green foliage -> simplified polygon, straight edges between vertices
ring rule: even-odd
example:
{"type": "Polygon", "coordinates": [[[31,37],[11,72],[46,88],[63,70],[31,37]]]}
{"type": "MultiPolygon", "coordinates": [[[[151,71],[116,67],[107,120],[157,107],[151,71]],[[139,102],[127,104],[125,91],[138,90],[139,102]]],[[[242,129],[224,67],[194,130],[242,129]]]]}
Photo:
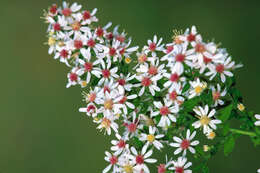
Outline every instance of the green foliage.
{"type": "Polygon", "coordinates": [[[220,110],[219,110],[218,114],[219,114],[218,118],[222,121],[222,123],[226,122],[229,118],[231,114],[231,112],[233,108],[233,104],[231,104],[225,107],[220,110]]]}
{"type": "Polygon", "coordinates": [[[231,134],[227,139],[224,144],[224,155],[227,156],[233,151],[235,144],[235,140],[233,136],[231,134]]]}

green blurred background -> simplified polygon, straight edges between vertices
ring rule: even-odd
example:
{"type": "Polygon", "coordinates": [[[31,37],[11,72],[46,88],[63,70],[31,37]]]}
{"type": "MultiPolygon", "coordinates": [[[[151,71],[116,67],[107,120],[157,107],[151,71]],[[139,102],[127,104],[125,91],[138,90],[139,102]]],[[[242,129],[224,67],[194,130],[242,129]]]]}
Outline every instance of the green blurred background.
{"type": "MultiPolygon", "coordinates": [[[[45,36],[47,27],[40,18],[42,11],[53,3],[61,4],[61,1],[41,0],[1,0],[0,20],[1,24],[0,30],[1,36],[0,44],[1,56],[1,65],[0,142],[0,173],[98,173],[107,165],[103,159],[105,149],[109,149],[109,137],[105,136],[97,131],[95,126],[90,119],[77,111],[84,104],[81,100],[80,87],[65,89],[67,68],[47,54],[48,47],[42,44],[47,41],[45,36]]],[[[110,20],[115,24],[119,24],[133,37],[134,43],[142,45],[155,34],[164,37],[166,41],[170,41],[173,29],[183,29],[195,24],[206,40],[210,40],[213,38],[227,48],[237,62],[242,61],[245,67],[236,72],[238,80],[237,84],[243,95],[245,105],[250,109],[260,113],[259,98],[260,79],[259,75],[260,71],[259,43],[260,37],[260,0],[238,0],[195,0],[131,0],[125,1],[121,0],[77,0],[86,8],[91,10],[96,6],[99,10],[97,15],[103,25],[110,20]]],[[[260,166],[260,148],[254,148],[248,137],[241,137],[237,142],[234,152],[228,157],[224,157],[222,151],[210,162],[211,173],[243,173],[254,173],[260,166]]]]}

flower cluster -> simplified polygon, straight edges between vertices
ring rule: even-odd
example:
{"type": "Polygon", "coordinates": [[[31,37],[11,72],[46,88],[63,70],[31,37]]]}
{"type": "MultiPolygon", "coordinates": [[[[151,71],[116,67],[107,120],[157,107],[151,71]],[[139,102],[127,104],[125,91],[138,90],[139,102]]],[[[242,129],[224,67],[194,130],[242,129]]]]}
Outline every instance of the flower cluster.
{"type": "MultiPolygon", "coordinates": [[[[169,171],[177,173],[190,173],[192,163],[187,161],[187,156],[204,157],[203,151],[200,151],[203,146],[195,135],[199,133],[208,140],[207,145],[216,137],[218,128],[224,129],[225,125],[223,123],[233,116],[232,112],[239,111],[234,105],[239,103],[232,89],[234,77],[232,72],[243,65],[235,63],[225,49],[221,48],[213,42],[205,42],[194,26],[182,33],[175,32],[172,42],[164,44],[162,39],[155,35],[144,47],[131,46],[131,40],[125,32],[120,32],[118,26],[110,30],[112,23],[102,26],[97,25],[98,19],[95,15],[97,10],[81,10],[81,6],[76,3],[71,5],[65,2],[62,7],[58,7],[54,3],[45,14],[45,18],[48,24],[48,36],[49,54],[53,54],[54,58],[65,64],[71,69],[67,76],[68,80],[67,87],[78,85],[84,89],[83,94],[85,105],[78,110],[93,118],[93,122],[97,124],[97,128],[109,135],[115,134],[116,139],[111,141],[112,145],[111,152],[105,151],[105,160],[109,163],[102,173],[110,172],[133,173],[150,173],[150,166],[156,164],[157,160],[151,157],[154,151],[167,147],[172,147],[172,158],[166,159],[166,163],[157,163],[158,173],[165,173],[169,171]]],[[[204,152],[213,150],[214,146],[204,145],[204,152]]],[[[258,120],[254,125],[260,125],[258,120]]],[[[260,119],[259,114],[255,118],[260,119]]]]}

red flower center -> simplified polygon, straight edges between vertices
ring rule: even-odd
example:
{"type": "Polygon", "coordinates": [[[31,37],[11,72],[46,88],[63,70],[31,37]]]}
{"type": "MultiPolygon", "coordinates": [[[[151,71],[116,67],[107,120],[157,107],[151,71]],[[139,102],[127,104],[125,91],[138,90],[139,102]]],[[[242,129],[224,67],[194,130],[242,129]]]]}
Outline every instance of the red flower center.
{"type": "Polygon", "coordinates": [[[136,163],[139,164],[143,164],[144,163],[144,159],[142,155],[138,155],[137,157],[136,155],[136,163]]]}
{"type": "Polygon", "coordinates": [[[176,100],[177,96],[178,96],[176,91],[172,91],[169,95],[170,99],[172,100],[176,100]]]}
{"type": "Polygon", "coordinates": [[[62,14],[67,17],[71,15],[72,12],[70,8],[66,8],[62,10],[62,14]]]}
{"type": "Polygon", "coordinates": [[[224,65],[222,64],[220,64],[216,66],[216,71],[219,73],[223,73],[224,69],[224,65]]]}
{"type": "Polygon", "coordinates": [[[141,82],[142,85],[146,87],[150,85],[151,85],[152,82],[149,77],[144,77],[141,82]]]}
{"type": "Polygon", "coordinates": [[[127,100],[127,97],[125,95],[119,102],[120,104],[124,104],[127,100]]]}
{"type": "Polygon", "coordinates": [[[123,42],[125,41],[125,37],[121,35],[120,35],[116,37],[117,40],[122,43],[123,42]]]}
{"type": "Polygon", "coordinates": [[[177,82],[179,79],[179,75],[176,73],[172,74],[171,73],[170,80],[170,81],[175,82],[177,82]]]}
{"type": "Polygon", "coordinates": [[[158,173],[165,173],[166,171],[165,164],[161,164],[157,167],[158,169],[158,173]]]}
{"type": "Polygon", "coordinates": [[[165,116],[169,114],[170,112],[168,107],[166,106],[162,106],[164,107],[160,108],[160,114],[163,116],[165,116]]]}
{"type": "Polygon", "coordinates": [[[136,131],[137,125],[135,123],[131,123],[127,125],[128,131],[132,133],[136,131]]]}
{"type": "Polygon", "coordinates": [[[110,71],[106,69],[101,71],[103,72],[102,73],[104,78],[108,78],[110,75],[110,71]]]}
{"type": "Polygon", "coordinates": [[[187,40],[190,42],[195,41],[195,35],[191,34],[190,33],[187,37],[187,40]]]}
{"type": "Polygon", "coordinates": [[[184,168],[182,167],[176,167],[175,169],[175,173],[183,173],[184,172],[184,168]]]}
{"type": "Polygon", "coordinates": [[[215,101],[219,99],[220,97],[220,92],[213,92],[212,96],[213,94],[213,98],[215,101]]]}
{"type": "Polygon", "coordinates": [[[55,23],[53,26],[54,30],[56,31],[60,31],[61,29],[61,27],[59,23],[55,23]]]}
{"type": "Polygon", "coordinates": [[[111,166],[112,165],[113,165],[117,163],[118,159],[116,156],[112,156],[110,159],[111,166]]]}
{"type": "Polygon", "coordinates": [[[121,139],[121,141],[120,139],[117,145],[119,148],[125,148],[126,144],[124,140],[121,139]]]}
{"type": "Polygon", "coordinates": [[[99,27],[98,27],[96,31],[96,35],[99,37],[102,37],[104,33],[103,29],[99,27]]]}
{"type": "Polygon", "coordinates": [[[149,46],[149,48],[151,51],[155,51],[156,47],[156,44],[152,42],[149,46]]]}
{"type": "Polygon", "coordinates": [[[83,19],[85,20],[90,19],[91,15],[92,14],[88,11],[85,11],[83,14],[83,19]]]}
{"type": "Polygon", "coordinates": [[[74,43],[74,47],[77,49],[81,49],[83,46],[83,44],[81,40],[75,40],[74,43]]]}
{"type": "Polygon", "coordinates": [[[95,110],[95,106],[93,105],[89,105],[87,108],[87,112],[89,112],[93,110],[95,110]]]}
{"type": "Polygon", "coordinates": [[[68,51],[64,49],[60,52],[60,56],[64,58],[67,58],[68,56],[68,51]]]}
{"type": "Polygon", "coordinates": [[[173,46],[167,46],[166,52],[167,54],[171,52],[174,48],[173,46]]]}
{"type": "Polygon", "coordinates": [[[88,98],[90,102],[93,102],[96,98],[96,93],[91,93],[88,98]]]}
{"type": "Polygon", "coordinates": [[[183,62],[185,59],[185,55],[183,54],[177,54],[176,57],[175,57],[177,62],[183,62]]]}
{"type": "Polygon", "coordinates": [[[110,56],[114,56],[116,53],[116,49],[114,48],[110,48],[109,53],[110,56]]]}
{"type": "Polygon", "coordinates": [[[122,55],[125,53],[125,48],[123,48],[118,52],[122,55]]]}
{"type": "Polygon", "coordinates": [[[203,60],[205,64],[207,64],[213,61],[212,60],[212,59],[205,56],[203,56],[203,60]]]}
{"type": "Polygon", "coordinates": [[[113,38],[113,33],[111,32],[106,35],[107,39],[112,40],[113,38]]]}
{"type": "Polygon", "coordinates": [[[86,62],[84,65],[85,71],[91,72],[90,71],[92,70],[93,66],[91,62],[86,62]]]}
{"type": "Polygon", "coordinates": [[[93,39],[89,39],[87,43],[87,47],[88,46],[93,48],[94,47],[96,43],[93,39]]]}
{"type": "Polygon", "coordinates": [[[149,74],[152,75],[156,75],[158,72],[157,67],[153,66],[151,66],[148,71],[149,74]]]}
{"type": "Polygon", "coordinates": [[[184,139],[181,144],[181,148],[185,150],[186,148],[187,150],[190,145],[190,141],[186,139],[184,139]]]}
{"type": "Polygon", "coordinates": [[[70,73],[69,77],[71,81],[77,81],[77,77],[78,77],[76,73],[70,73]]]}
{"type": "Polygon", "coordinates": [[[206,50],[204,45],[199,43],[197,45],[196,43],[195,50],[195,51],[201,53],[205,52],[205,50],[206,50]]]}
{"type": "Polygon", "coordinates": [[[123,79],[119,79],[118,81],[119,85],[124,86],[126,83],[127,82],[123,79]]]}
{"type": "Polygon", "coordinates": [[[103,90],[105,94],[107,92],[110,93],[110,90],[108,86],[104,86],[104,89],[103,90]]]}
{"type": "Polygon", "coordinates": [[[55,4],[53,5],[52,5],[49,11],[51,12],[49,13],[56,14],[57,10],[57,5],[55,4]]]}

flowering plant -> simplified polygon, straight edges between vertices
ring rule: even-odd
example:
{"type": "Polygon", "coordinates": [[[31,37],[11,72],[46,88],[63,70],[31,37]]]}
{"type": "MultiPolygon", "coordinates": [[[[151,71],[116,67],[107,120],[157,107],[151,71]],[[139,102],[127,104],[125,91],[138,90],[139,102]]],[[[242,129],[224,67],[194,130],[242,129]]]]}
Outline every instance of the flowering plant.
{"type": "Polygon", "coordinates": [[[71,69],[67,76],[68,80],[67,87],[80,85],[83,90],[83,96],[85,105],[78,110],[93,118],[93,122],[97,124],[97,128],[109,135],[114,134],[115,140],[111,141],[112,145],[111,152],[105,151],[105,159],[109,164],[102,172],[125,173],[149,173],[151,165],[155,165],[158,161],[152,157],[153,152],[167,147],[171,148],[172,153],[167,153],[165,163],[157,163],[158,173],[174,172],[176,173],[209,172],[206,162],[223,147],[226,156],[234,149],[236,139],[241,135],[248,135],[256,146],[260,144],[260,129],[255,126],[260,126],[260,116],[248,111],[242,103],[242,97],[235,84],[234,70],[243,66],[235,63],[225,49],[213,42],[205,42],[194,26],[184,32],[174,31],[173,41],[165,44],[156,35],[140,50],[138,46],[131,46],[131,40],[125,32],[120,32],[117,25],[113,30],[109,30],[112,24],[110,23],[102,27],[97,25],[98,19],[95,15],[98,9],[81,11],[82,6],[75,3],[71,5],[65,2],[61,8],[54,4],[44,13],[44,17],[49,25],[48,30],[48,36],[49,54],[54,54],[54,58],[59,60],[71,69]],[[233,128],[230,122],[234,119],[239,120],[240,124],[238,129],[233,128]],[[188,161],[187,157],[195,158],[193,165],[188,161]]]}

